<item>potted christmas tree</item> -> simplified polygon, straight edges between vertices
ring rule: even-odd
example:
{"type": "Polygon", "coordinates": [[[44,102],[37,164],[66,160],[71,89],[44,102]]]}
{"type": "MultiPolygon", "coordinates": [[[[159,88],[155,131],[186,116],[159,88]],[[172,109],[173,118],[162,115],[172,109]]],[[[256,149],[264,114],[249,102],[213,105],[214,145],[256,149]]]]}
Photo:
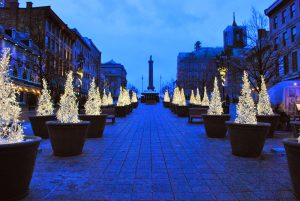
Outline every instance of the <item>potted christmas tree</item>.
{"type": "Polygon", "coordinates": [[[208,98],[206,86],[204,87],[204,91],[203,98],[201,104],[201,108],[209,108],[209,98],[208,98]]]}
{"type": "Polygon", "coordinates": [[[83,121],[89,121],[90,123],[87,134],[88,139],[89,138],[99,138],[103,136],[103,133],[105,126],[107,115],[105,114],[101,114],[101,99],[99,91],[95,84],[95,80],[93,79],[91,83],[88,95],[88,97],[87,101],[84,106],[85,108],[85,115],[79,115],[79,119],[83,121]]]}
{"type": "Polygon", "coordinates": [[[188,115],[188,108],[186,104],[185,93],[184,94],[184,90],[182,87],[180,94],[180,100],[178,105],[177,106],[177,115],[180,117],[187,117],[188,115]]]}
{"type": "Polygon", "coordinates": [[[90,122],[86,121],[79,121],[78,114],[78,104],[76,101],[76,97],[73,88],[73,72],[71,71],[67,74],[67,79],[65,85],[65,91],[60,100],[59,105],[59,109],[57,113],[57,121],[49,121],[46,123],[48,128],[49,134],[50,139],[54,155],[59,156],[72,156],[81,154],[85,141],[88,129],[90,122]]]}
{"type": "Polygon", "coordinates": [[[202,115],[207,136],[213,138],[222,138],[226,137],[227,128],[225,122],[230,120],[231,115],[227,114],[223,114],[222,102],[221,101],[220,94],[218,86],[218,82],[217,78],[215,78],[214,85],[214,89],[211,96],[211,100],[209,104],[208,114],[206,115],[202,115]]]}
{"type": "Polygon", "coordinates": [[[261,75],[261,89],[259,93],[259,101],[257,105],[258,114],[257,117],[257,121],[259,122],[263,122],[270,123],[271,125],[267,137],[272,138],[274,135],[274,133],[278,125],[280,116],[276,114],[274,114],[273,110],[272,110],[270,102],[269,97],[264,79],[263,75],[262,77],[261,75]]]}
{"type": "Polygon", "coordinates": [[[131,103],[132,103],[133,108],[137,108],[138,106],[138,101],[136,92],[132,91],[131,103]]]}
{"type": "Polygon", "coordinates": [[[101,102],[101,108],[108,108],[109,107],[108,102],[108,96],[106,95],[106,91],[104,88],[103,93],[103,94],[101,102]]]}
{"type": "Polygon", "coordinates": [[[239,97],[239,101],[237,107],[237,117],[234,122],[226,122],[230,139],[232,150],[232,154],[237,156],[250,157],[257,157],[261,154],[270,125],[269,123],[257,123],[256,114],[256,110],[253,99],[251,96],[251,92],[250,85],[247,72],[245,70],[243,77],[243,86],[241,92],[241,96],[239,97]]]}
{"type": "Polygon", "coordinates": [[[9,49],[4,49],[3,54],[0,60],[0,100],[1,104],[0,111],[0,159],[1,163],[0,168],[1,175],[0,184],[0,200],[18,200],[24,197],[28,194],[30,182],[32,177],[36,159],[37,151],[41,138],[36,136],[24,136],[22,126],[19,120],[21,109],[16,99],[17,92],[9,77],[9,68],[10,56],[9,49]]]}
{"type": "Polygon", "coordinates": [[[196,105],[196,101],[195,97],[194,92],[195,91],[191,90],[190,101],[189,100],[189,105],[192,106],[196,105]]]}
{"type": "Polygon", "coordinates": [[[164,107],[168,108],[169,106],[170,108],[170,99],[169,94],[167,89],[164,94],[164,99],[163,103],[164,107]]]}
{"type": "Polygon", "coordinates": [[[125,98],[125,94],[122,88],[123,87],[120,87],[120,91],[117,103],[116,110],[115,109],[116,113],[116,116],[119,117],[125,117],[127,113],[126,111],[125,98]]]}
{"type": "Polygon", "coordinates": [[[295,194],[298,199],[300,199],[300,171],[299,173],[300,165],[300,135],[298,139],[295,138],[285,139],[283,141],[286,153],[289,171],[290,173],[290,178],[291,178],[295,194]]]}
{"type": "Polygon", "coordinates": [[[47,121],[52,121],[56,120],[56,118],[54,114],[54,110],[52,101],[51,100],[50,92],[47,88],[47,83],[45,79],[43,79],[43,87],[42,92],[38,100],[38,107],[36,113],[38,114],[35,116],[30,116],[29,119],[31,123],[32,129],[35,135],[41,137],[45,139],[49,138],[48,130],[46,124],[47,121]]]}
{"type": "Polygon", "coordinates": [[[174,89],[172,102],[171,107],[171,111],[176,114],[177,113],[176,109],[178,104],[179,104],[180,98],[180,92],[179,87],[177,87],[174,89]]]}
{"type": "Polygon", "coordinates": [[[108,105],[109,107],[113,107],[114,106],[113,102],[113,98],[112,97],[111,92],[109,92],[107,100],[108,100],[108,105]]]}

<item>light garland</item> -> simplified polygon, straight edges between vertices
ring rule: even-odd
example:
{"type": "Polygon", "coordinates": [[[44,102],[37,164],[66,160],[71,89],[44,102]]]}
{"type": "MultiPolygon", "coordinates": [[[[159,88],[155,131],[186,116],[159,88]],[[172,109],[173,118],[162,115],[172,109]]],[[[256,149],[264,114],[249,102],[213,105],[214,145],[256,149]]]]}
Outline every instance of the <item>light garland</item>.
{"type": "Polygon", "coordinates": [[[222,103],[221,101],[217,78],[215,76],[214,84],[214,88],[211,96],[211,100],[209,104],[208,116],[209,115],[222,115],[223,113],[222,103]]]}
{"type": "Polygon", "coordinates": [[[59,105],[60,106],[58,111],[57,114],[57,119],[62,123],[77,123],[79,122],[78,115],[78,104],[76,101],[76,96],[73,89],[73,73],[74,72],[70,71],[69,72],[67,75],[67,79],[65,85],[65,91],[63,95],[61,97],[59,105]]]}
{"type": "Polygon", "coordinates": [[[108,105],[113,105],[113,99],[111,93],[112,92],[109,92],[108,96],[107,100],[108,98],[108,105]]]}
{"type": "Polygon", "coordinates": [[[203,106],[209,106],[209,98],[208,98],[206,86],[204,88],[204,94],[201,104],[203,106]]]}
{"type": "Polygon", "coordinates": [[[180,94],[180,100],[179,105],[182,106],[186,106],[186,100],[184,90],[182,87],[180,94]]]}
{"type": "Polygon", "coordinates": [[[103,92],[102,101],[102,106],[108,106],[109,105],[108,102],[108,96],[106,95],[106,91],[104,88],[103,92]]]}
{"type": "Polygon", "coordinates": [[[85,108],[85,114],[90,115],[100,115],[101,113],[101,98],[99,90],[96,86],[95,81],[94,79],[93,79],[90,85],[90,88],[88,94],[88,98],[84,106],[85,108]]]}
{"type": "Polygon", "coordinates": [[[19,118],[21,111],[19,104],[16,99],[17,92],[14,85],[11,81],[9,74],[10,52],[10,48],[6,48],[3,50],[3,54],[0,60],[0,105],[1,103],[0,112],[0,144],[6,144],[20,142],[24,140],[23,129],[20,123],[19,118]]]}
{"type": "Polygon", "coordinates": [[[138,102],[137,95],[133,90],[132,92],[131,103],[137,103],[138,102]]]}
{"type": "Polygon", "coordinates": [[[54,113],[53,102],[52,104],[50,92],[47,87],[47,82],[44,78],[42,81],[43,85],[43,87],[40,97],[39,95],[38,103],[37,114],[38,116],[42,116],[53,115],[54,113]]]}
{"type": "Polygon", "coordinates": [[[123,89],[124,93],[123,100],[124,98],[124,103],[126,106],[131,104],[131,102],[129,92],[127,89],[123,89]]]}
{"type": "Polygon", "coordinates": [[[170,102],[170,99],[169,94],[167,89],[164,94],[164,102],[170,102]]]}
{"type": "Polygon", "coordinates": [[[274,115],[274,113],[271,106],[269,97],[266,86],[264,78],[264,76],[261,76],[261,90],[259,94],[259,100],[257,106],[258,115],[274,115]]]}
{"type": "Polygon", "coordinates": [[[197,87],[195,101],[195,105],[201,105],[201,99],[199,91],[199,90],[197,87]]]}
{"type": "Polygon", "coordinates": [[[191,90],[190,100],[190,104],[196,105],[196,101],[195,97],[194,92],[195,91],[191,90]]]}
{"type": "Polygon", "coordinates": [[[247,72],[245,70],[244,72],[243,79],[243,83],[244,83],[241,91],[241,95],[239,98],[238,104],[237,107],[237,117],[235,120],[236,123],[245,124],[257,124],[256,114],[256,110],[254,102],[252,97],[251,96],[251,92],[250,85],[247,72]]]}

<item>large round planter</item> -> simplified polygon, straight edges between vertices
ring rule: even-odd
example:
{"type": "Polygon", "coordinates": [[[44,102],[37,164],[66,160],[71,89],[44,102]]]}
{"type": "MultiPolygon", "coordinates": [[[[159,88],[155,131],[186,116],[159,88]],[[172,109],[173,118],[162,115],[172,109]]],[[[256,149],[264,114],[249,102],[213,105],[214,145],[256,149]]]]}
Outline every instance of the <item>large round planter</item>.
{"type": "Polygon", "coordinates": [[[133,102],[135,103],[132,103],[133,108],[137,108],[138,106],[138,102],[133,102]]]}
{"type": "Polygon", "coordinates": [[[181,117],[187,117],[188,115],[188,107],[186,106],[179,106],[179,105],[175,108],[177,108],[176,111],[178,116],[181,117]]]}
{"type": "Polygon", "coordinates": [[[47,121],[54,121],[56,120],[56,116],[54,115],[48,115],[46,116],[30,116],[29,118],[32,128],[33,131],[35,136],[38,136],[44,139],[50,138],[49,137],[48,130],[46,124],[47,121]]]}
{"type": "Polygon", "coordinates": [[[90,124],[90,122],[84,121],[77,123],[61,123],[57,121],[49,121],[46,123],[48,128],[50,140],[54,155],[59,156],[72,156],[79,155],[83,152],[82,151],[85,141],[87,134],[88,128],[90,124]]]}
{"type": "Polygon", "coordinates": [[[125,117],[127,113],[125,112],[127,111],[126,106],[116,106],[115,108],[116,116],[119,117],[125,117]]]}
{"type": "Polygon", "coordinates": [[[107,116],[106,114],[102,114],[100,115],[79,115],[79,119],[83,121],[87,121],[91,123],[90,124],[88,128],[87,135],[88,138],[99,138],[103,136],[103,132],[105,128],[106,120],[107,116]]]}
{"type": "Polygon", "coordinates": [[[286,152],[288,164],[290,175],[295,193],[296,196],[299,200],[300,198],[300,155],[300,145],[297,140],[298,139],[284,139],[283,141],[286,152]]]}
{"type": "Polygon", "coordinates": [[[280,116],[275,114],[276,115],[257,115],[257,121],[260,122],[270,123],[271,125],[271,126],[267,135],[268,138],[272,138],[274,137],[274,133],[278,125],[280,116]]]}
{"type": "Polygon", "coordinates": [[[163,102],[163,106],[166,108],[169,108],[170,106],[170,102],[163,102]]]}
{"type": "Polygon", "coordinates": [[[233,155],[245,157],[257,157],[261,154],[270,125],[269,123],[246,124],[240,124],[232,122],[225,122],[228,127],[228,133],[230,137],[231,146],[233,155]]]}
{"type": "Polygon", "coordinates": [[[201,105],[191,104],[189,104],[188,107],[191,108],[201,108],[201,105]]]}
{"type": "Polygon", "coordinates": [[[35,164],[38,146],[39,146],[41,139],[40,137],[32,136],[26,136],[23,142],[16,143],[10,144],[0,144],[0,159],[1,163],[0,168],[0,200],[18,200],[26,196],[29,191],[29,187],[31,180],[35,164]]]}
{"type": "Polygon", "coordinates": [[[211,138],[225,138],[226,136],[227,131],[227,127],[225,122],[230,120],[231,115],[227,114],[219,115],[210,115],[204,114],[203,116],[202,114],[205,129],[206,131],[207,136],[211,138]]]}

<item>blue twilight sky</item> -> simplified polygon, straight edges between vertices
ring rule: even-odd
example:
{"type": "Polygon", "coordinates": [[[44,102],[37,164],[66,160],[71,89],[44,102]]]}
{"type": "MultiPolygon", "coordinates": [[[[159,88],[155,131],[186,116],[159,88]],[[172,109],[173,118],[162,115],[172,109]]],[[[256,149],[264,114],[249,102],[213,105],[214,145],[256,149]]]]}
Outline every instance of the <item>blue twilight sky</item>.
{"type": "MultiPolygon", "coordinates": [[[[200,40],[203,46],[223,46],[223,31],[227,25],[232,24],[232,13],[236,11],[236,20],[238,24],[242,24],[250,18],[252,5],[261,12],[273,3],[274,0],[170,0],[32,0],[34,6],[43,6],[50,5],[62,20],[72,28],[76,27],[82,35],[91,38],[97,46],[102,52],[102,62],[106,62],[113,58],[117,63],[121,63],[127,68],[127,81],[141,90],[142,84],[141,77],[144,76],[144,90],[148,83],[148,60],[150,55],[153,54],[154,66],[154,83],[157,90],[159,90],[159,77],[162,76],[162,83],[169,81],[172,78],[176,79],[177,57],[178,53],[192,51],[195,41],[200,40]]],[[[21,6],[25,7],[26,0],[20,0],[21,6]]]]}

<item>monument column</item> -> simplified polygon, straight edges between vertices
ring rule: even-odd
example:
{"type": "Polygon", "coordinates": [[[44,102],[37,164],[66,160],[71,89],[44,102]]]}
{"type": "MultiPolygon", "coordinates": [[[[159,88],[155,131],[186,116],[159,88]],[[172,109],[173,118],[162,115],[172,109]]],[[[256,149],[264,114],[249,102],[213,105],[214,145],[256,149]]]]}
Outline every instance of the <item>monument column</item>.
{"type": "Polygon", "coordinates": [[[152,59],[152,55],[151,54],[149,61],[148,60],[149,66],[149,84],[147,88],[149,90],[150,90],[154,91],[155,87],[153,85],[153,63],[154,63],[152,59]]]}

